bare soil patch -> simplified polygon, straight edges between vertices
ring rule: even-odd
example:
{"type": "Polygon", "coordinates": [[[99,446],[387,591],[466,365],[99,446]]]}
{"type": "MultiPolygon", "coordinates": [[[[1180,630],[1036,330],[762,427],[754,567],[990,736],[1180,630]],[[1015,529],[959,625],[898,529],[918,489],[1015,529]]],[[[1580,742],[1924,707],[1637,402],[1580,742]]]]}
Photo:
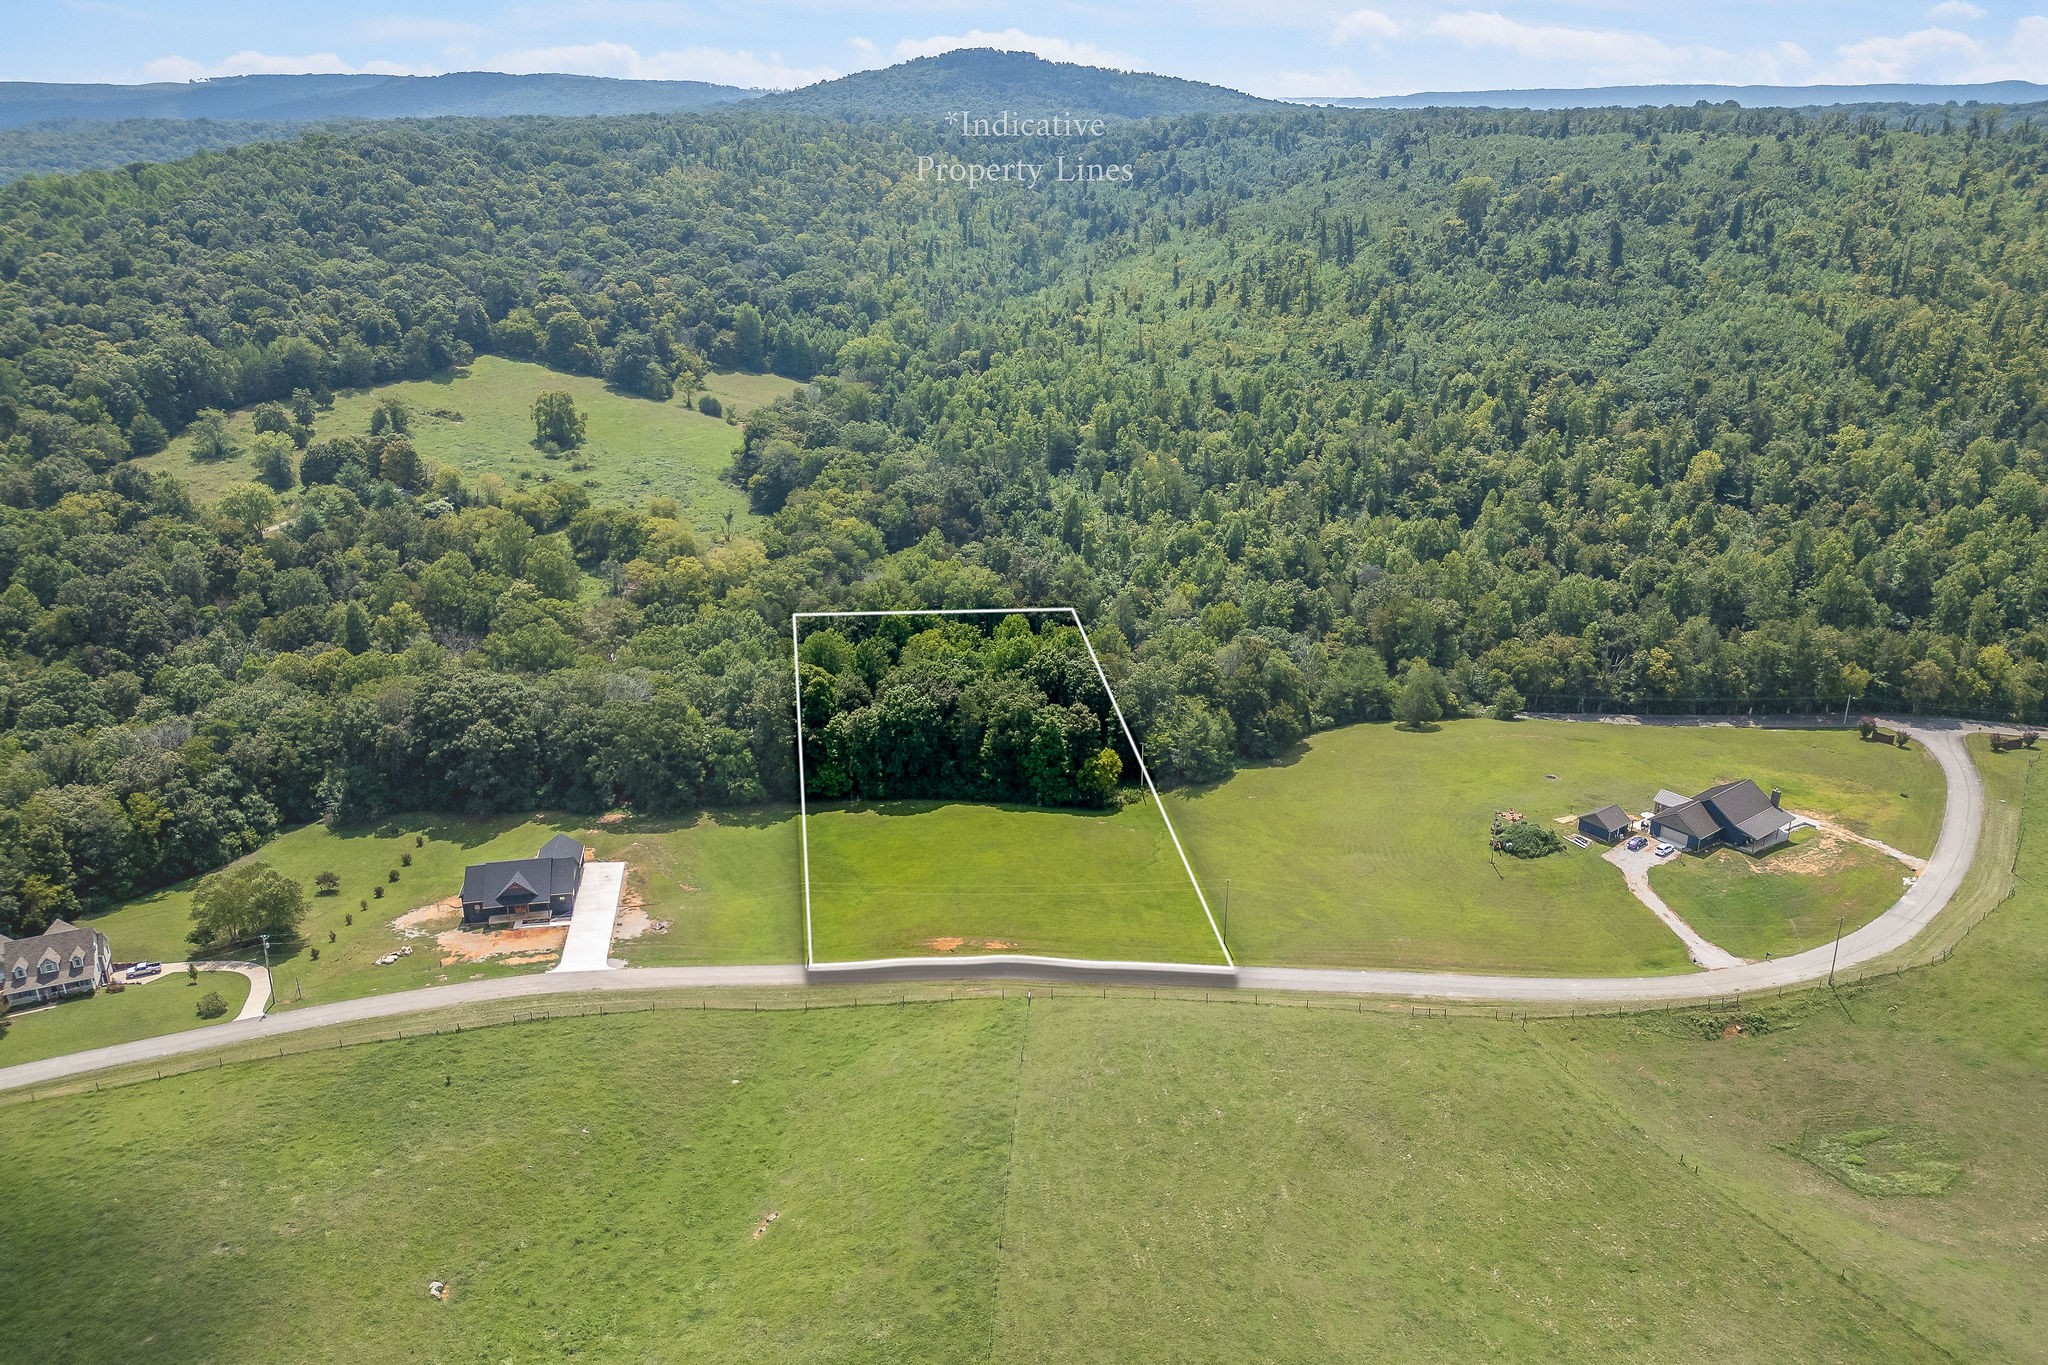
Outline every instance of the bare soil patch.
{"type": "Polygon", "coordinates": [[[442,955],[442,966],[500,959],[510,962],[531,963],[558,957],[566,941],[569,926],[552,924],[513,928],[475,930],[453,929],[437,934],[436,941],[442,955]]]}
{"type": "Polygon", "coordinates": [[[1850,842],[1831,831],[1817,830],[1814,837],[1802,844],[1775,852],[1763,858],[1745,858],[1748,870],[1757,874],[1824,875],[1837,869],[1845,860],[1850,842]]]}
{"type": "Polygon", "coordinates": [[[406,938],[430,937],[459,924],[461,911],[459,895],[450,897],[409,911],[391,921],[391,927],[406,938]]]}
{"type": "Polygon", "coordinates": [[[629,903],[622,906],[615,921],[614,942],[630,941],[651,933],[666,933],[672,928],[672,921],[652,918],[641,904],[629,903]]]}
{"type": "Polygon", "coordinates": [[[978,951],[1004,951],[1014,948],[1016,944],[996,939],[973,939],[946,936],[924,940],[923,945],[938,953],[949,953],[957,951],[963,947],[970,947],[978,951]]]}

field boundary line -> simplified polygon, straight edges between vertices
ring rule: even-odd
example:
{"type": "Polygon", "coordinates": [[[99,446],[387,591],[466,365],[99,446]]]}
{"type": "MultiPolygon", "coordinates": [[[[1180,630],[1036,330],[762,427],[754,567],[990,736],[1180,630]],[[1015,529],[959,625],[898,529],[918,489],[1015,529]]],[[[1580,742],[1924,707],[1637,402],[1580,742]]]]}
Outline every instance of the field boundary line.
{"type": "MultiPolygon", "coordinates": [[[[869,959],[819,965],[814,954],[811,875],[808,858],[808,825],[800,648],[800,621],[811,620],[968,616],[1065,615],[1072,618],[1155,808],[1162,821],[1219,948],[1225,971],[1237,966],[1157,789],[1078,610],[1071,606],[1028,606],[1022,607],[859,610],[792,612],[791,623],[799,795],[799,811],[805,939],[804,968],[809,972],[825,967],[893,968],[925,959],[869,959]]],[[[1114,964],[1127,969],[1146,968],[1178,971],[1201,965],[1126,963],[1114,964]]],[[[1016,960],[1063,967],[1079,965],[1083,959],[1025,958],[1016,960]]]]}

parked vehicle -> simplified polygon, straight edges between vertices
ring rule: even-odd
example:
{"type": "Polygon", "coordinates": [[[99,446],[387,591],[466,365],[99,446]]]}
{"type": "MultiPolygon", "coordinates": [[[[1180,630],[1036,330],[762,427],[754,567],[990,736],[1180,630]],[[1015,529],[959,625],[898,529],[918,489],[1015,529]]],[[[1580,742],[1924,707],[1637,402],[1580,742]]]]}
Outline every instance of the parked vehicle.
{"type": "Polygon", "coordinates": [[[1649,840],[1644,836],[1638,835],[1628,840],[1625,846],[1629,851],[1640,851],[1647,847],[1649,840]]]}
{"type": "Polygon", "coordinates": [[[162,970],[162,963],[153,961],[137,962],[127,970],[126,975],[127,980],[139,980],[158,975],[162,970]]]}
{"type": "Polygon", "coordinates": [[[1655,849],[1656,857],[1663,858],[1673,855],[1677,851],[1674,845],[1667,842],[1660,842],[1655,849]]]}

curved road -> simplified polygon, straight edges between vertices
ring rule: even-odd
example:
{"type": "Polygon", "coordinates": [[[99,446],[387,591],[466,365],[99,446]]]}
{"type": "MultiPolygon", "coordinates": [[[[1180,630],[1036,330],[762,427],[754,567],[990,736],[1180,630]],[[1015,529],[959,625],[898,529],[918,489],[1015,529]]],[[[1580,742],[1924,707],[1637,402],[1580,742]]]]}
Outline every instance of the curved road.
{"type": "Polygon", "coordinates": [[[626,969],[546,973],[440,986],[315,1006],[0,1069],[0,1090],[19,1088],[117,1065],[158,1060],[233,1043],[275,1037],[325,1026],[403,1015],[470,1003],[573,993],[742,986],[799,988],[814,983],[898,980],[908,976],[963,979],[979,975],[1089,981],[1153,980],[1187,985],[1191,972],[1220,987],[1396,996],[1421,1000],[1604,1004],[1696,1000],[1806,983],[1902,948],[1935,918],[1958,890],[1977,851],[1984,813],[1982,783],[1964,745],[1965,727],[1934,728],[1901,724],[1939,762],[1947,782],[1943,821],[1935,850],[1917,882],[1884,914],[1841,940],[1838,965],[1833,944],[1784,958],[1674,976],[1623,978],[1551,978],[1383,970],[1241,967],[1234,973],[1184,964],[1090,964],[1058,960],[1009,958],[977,971],[973,960],[918,964],[915,973],[896,963],[867,970],[842,967],[811,973],[796,965],[626,969]]]}

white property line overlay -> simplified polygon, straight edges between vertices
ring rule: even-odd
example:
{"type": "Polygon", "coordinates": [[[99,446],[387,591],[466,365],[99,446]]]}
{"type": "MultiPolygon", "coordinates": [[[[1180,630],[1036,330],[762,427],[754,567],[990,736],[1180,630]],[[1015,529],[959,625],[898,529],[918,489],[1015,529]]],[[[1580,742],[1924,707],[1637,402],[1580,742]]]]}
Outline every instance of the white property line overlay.
{"type": "Polygon", "coordinates": [[[806,969],[814,967],[810,868],[808,863],[807,812],[799,625],[803,620],[938,616],[999,616],[1045,614],[1070,616],[1079,632],[1149,792],[1211,928],[1228,969],[1235,969],[1235,962],[1164,805],[1077,610],[1071,607],[1007,607],[988,608],[802,612],[792,613],[792,647],[800,813],[800,841],[803,881],[806,969]]]}

